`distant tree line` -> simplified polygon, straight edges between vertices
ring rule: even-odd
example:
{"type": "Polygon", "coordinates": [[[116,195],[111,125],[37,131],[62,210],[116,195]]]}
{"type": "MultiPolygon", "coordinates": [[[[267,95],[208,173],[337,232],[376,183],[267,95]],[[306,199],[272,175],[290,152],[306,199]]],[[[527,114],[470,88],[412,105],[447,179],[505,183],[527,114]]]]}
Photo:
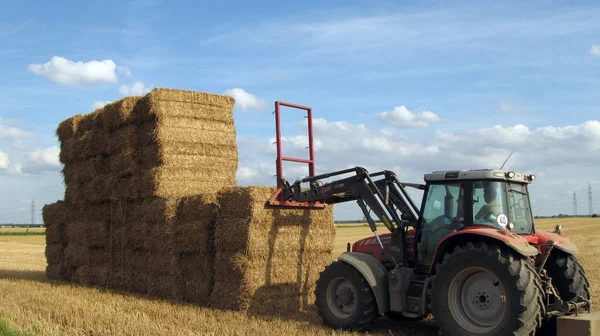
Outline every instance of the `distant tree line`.
{"type": "Polygon", "coordinates": [[[23,228],[37,228],[44,227],[44,224],[24,224],[6,223],[0,223],[0,227],[23,228]]]}

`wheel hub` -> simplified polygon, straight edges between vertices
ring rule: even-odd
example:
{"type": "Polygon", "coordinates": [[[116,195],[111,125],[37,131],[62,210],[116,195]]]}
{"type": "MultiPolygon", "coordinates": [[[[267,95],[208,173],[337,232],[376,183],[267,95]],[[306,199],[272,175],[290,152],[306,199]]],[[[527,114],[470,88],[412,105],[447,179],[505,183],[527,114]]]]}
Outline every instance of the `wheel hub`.
{"type": "Polygon", "coordinates": [[[496,276],[485,269],[481,268],[470,268],[459,272],[450,284],[448,296],[450,310],[455,320],[461,327],[470,332],[475,334],[488,332],[494,329],[503,319],[507,309],[505,297],[505,289],[496,276]]]}
{"type": "Polygon", "coordinates": [[[330,282],[327,288],[327,301],[329,308],[333,314],[341,318],[346,318],[353,314],[357,306],[357,298],[356,291],[352,283],[346,279],[339,277],[330,282]]]}

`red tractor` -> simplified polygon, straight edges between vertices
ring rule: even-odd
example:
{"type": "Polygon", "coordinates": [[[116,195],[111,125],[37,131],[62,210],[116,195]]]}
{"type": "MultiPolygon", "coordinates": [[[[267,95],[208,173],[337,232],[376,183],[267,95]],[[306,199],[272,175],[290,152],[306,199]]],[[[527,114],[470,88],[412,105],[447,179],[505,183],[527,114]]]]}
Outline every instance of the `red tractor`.
{"type": "MultiPolygon", "coordinates": [[[[419,320],[431,313],[446,335],[531,335],[541,328],[555,323],[555,317],[591,310],[589,284],[584,270],[573,255],[578,249],[564,235],[560,225],[553,232],[536,230],[528,194],[528,186],[536,176],[501,170],[440,171],[424,175],[425,184],[402,183],[391,170],[372,173],[360,167],[319,175],[314,175],[314,155],[312,149],[311,113],[309,108],[294,105],[290,106],[308,109],[310,160],[281,157],[279,125],[277,121],[278,161],[278,191],[269,202],[273,205],[309,207],[355,201],[361,209],[374,235],[356,242],[334,262],[322,272],[316,286],[316,305],[323,322],[330,327],[354,330],[367,330],[382,315],[419,320]],[[310,165],[310,176],[291,184],[283,178],[282,160],[305,162],[310,165]],[[423,198],[419,209],[410,197],[405,188],[422,190],[423,198]],[[389,233],[379,235],[377,223],[383,224],[389,233]]],[[[279,106],[276,102],[276,119],[279,120],[279,106]]]]}

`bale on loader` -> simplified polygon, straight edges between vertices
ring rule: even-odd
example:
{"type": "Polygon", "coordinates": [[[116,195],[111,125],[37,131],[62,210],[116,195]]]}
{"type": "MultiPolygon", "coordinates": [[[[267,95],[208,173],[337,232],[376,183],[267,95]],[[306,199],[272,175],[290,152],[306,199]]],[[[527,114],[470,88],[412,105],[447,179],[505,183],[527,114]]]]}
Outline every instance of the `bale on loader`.
{"type": "Polygon", "coordinates": [[[215,237],[216,254],[215,263],[215,284],[211,294],[211,303],[218,308],[247,311],[253,307],[257,307],[255,300],[260,300],[266,309],[263,313],[276,312],[298,312],[307,308],[314,300],[312,293],[320,271],[332,261],[333,240],[335,234],[332,207],[317,210],[269,208],[264,204],[276,189],[269,187],[236,187],[225,189],[219,193],[219,214],[217,218],[215,237]],[[280,304],[281,294],[291,299],[287,304],[280,304]]]}

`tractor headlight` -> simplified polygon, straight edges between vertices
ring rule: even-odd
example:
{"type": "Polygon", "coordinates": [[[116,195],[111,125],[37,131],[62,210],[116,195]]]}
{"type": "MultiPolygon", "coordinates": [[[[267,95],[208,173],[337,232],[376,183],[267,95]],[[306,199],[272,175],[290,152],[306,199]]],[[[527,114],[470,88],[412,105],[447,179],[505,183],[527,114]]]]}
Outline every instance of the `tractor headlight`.
{"type": "Polygon", "coordinates": [[[536,176],[532,174],[528,176],[528,179],[533,182],[535,180],[536,176]]]}
{"type": "Polygon", "coordinates": [[[507,172],[506,175],[507,177],[512,179],[513,178],[515,177],[515,172],[511,171],[507,172]]]}

